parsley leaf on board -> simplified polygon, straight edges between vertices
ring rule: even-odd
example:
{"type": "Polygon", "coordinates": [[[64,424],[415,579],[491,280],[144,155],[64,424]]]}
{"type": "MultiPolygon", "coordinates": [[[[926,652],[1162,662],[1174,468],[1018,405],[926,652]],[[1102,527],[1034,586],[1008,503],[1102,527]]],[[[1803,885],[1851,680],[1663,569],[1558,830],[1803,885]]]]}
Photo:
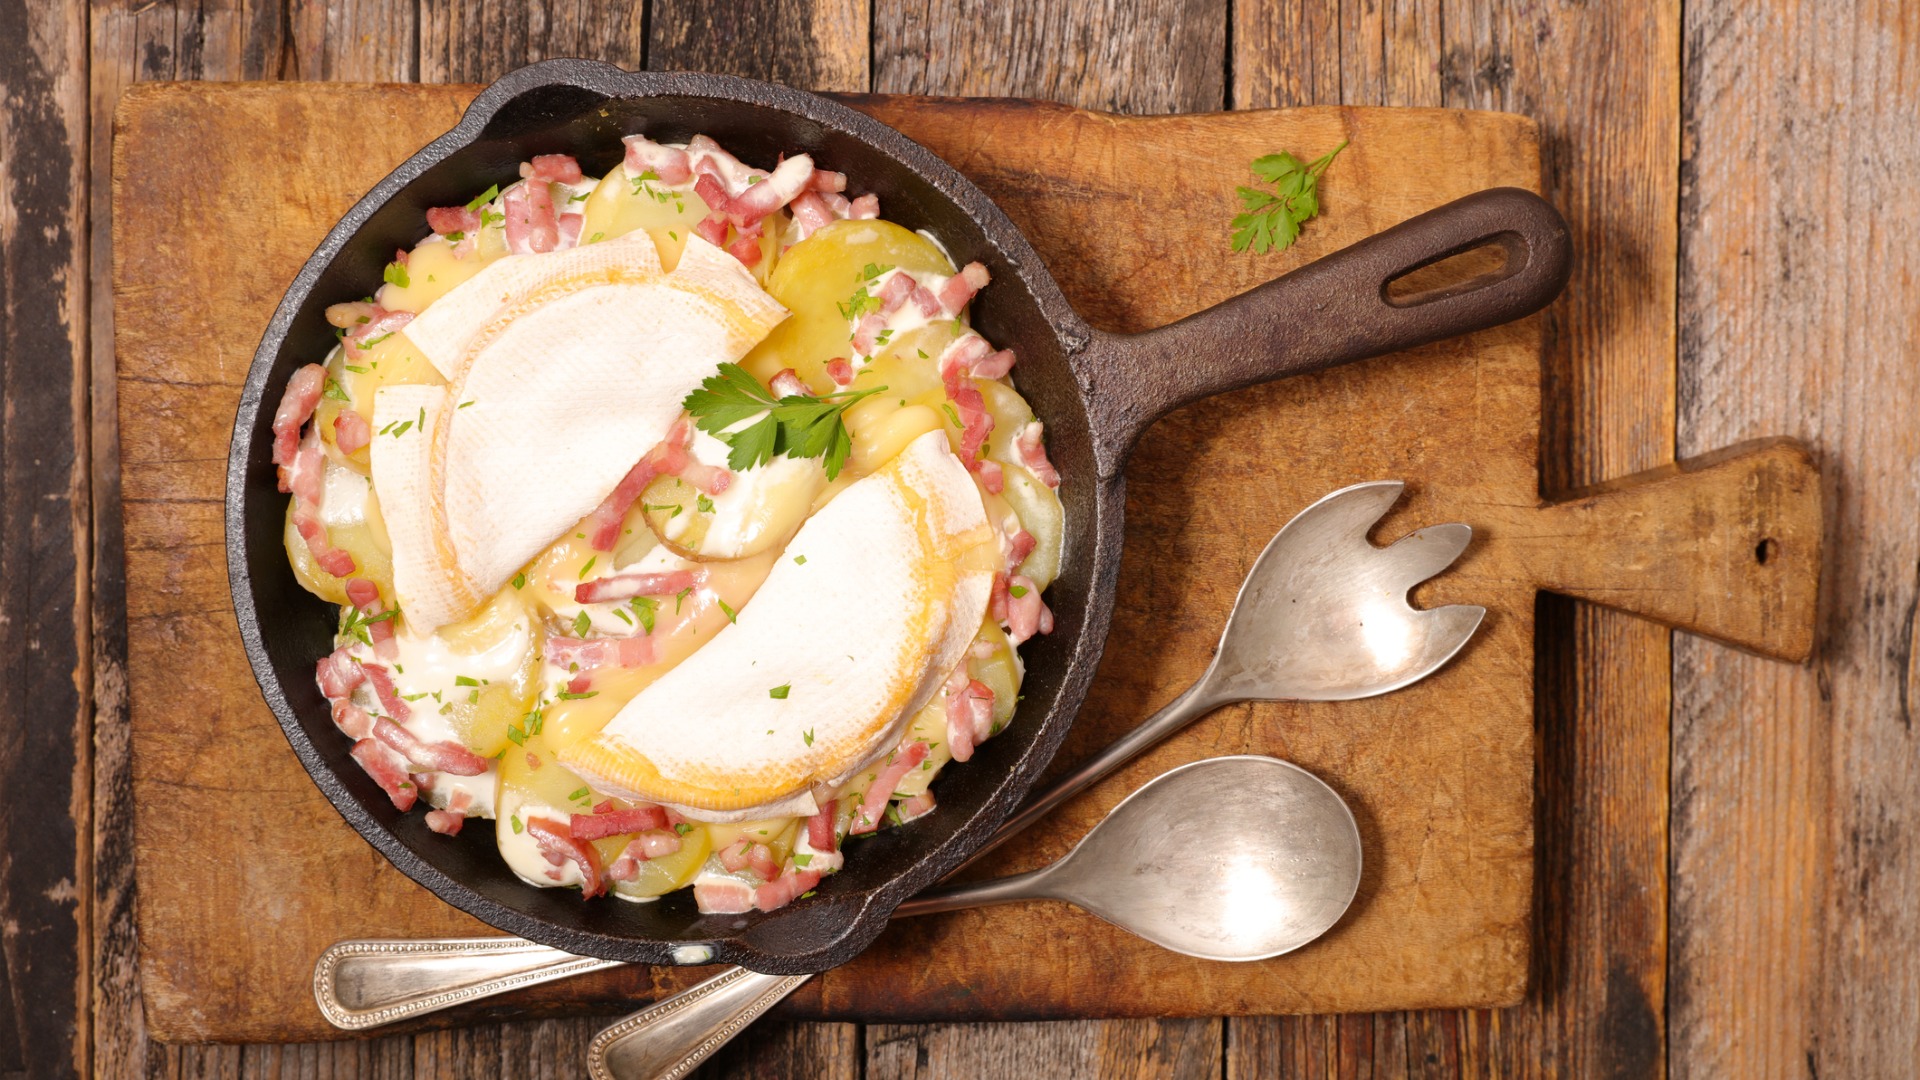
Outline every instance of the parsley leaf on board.
{"type": "Polygon", "coordinates": [[[737,364],[722,363],[719,372],[686,397],[682,406],[693,416],[699,428],[729,444],[728,466],[737,472],[762,464],[781,454],[798,459],[823,457],[828,480],[836,479],[851,452],[851,439],[841,419],[845,409],[860,399],[888,389],[884,386],[856,391],[841,391],[818,396],[790,395],[776,399],[758,380],[737,364]],[[726,430],[757,416],[758,420],[737,431],[726,430]]]}
{"type": "Polygon", "coordinates": [[[1236,191],[1244,210],[1232,219],[1232,248],[1236,253],[1250,249],[1260,254],[1285,250],[1297,240],[1302,224],[1319,214],[1317,186],[1321,176],[1332,161],[1349,143],[1344,140],[1338,147],[1309,164],[1303,164],[1290,153],[1283,152],[1254,159],[1250,169],[1259,181],[1272,186],[1272,191],[1259,188],[1238,187],[1236,191]]]}

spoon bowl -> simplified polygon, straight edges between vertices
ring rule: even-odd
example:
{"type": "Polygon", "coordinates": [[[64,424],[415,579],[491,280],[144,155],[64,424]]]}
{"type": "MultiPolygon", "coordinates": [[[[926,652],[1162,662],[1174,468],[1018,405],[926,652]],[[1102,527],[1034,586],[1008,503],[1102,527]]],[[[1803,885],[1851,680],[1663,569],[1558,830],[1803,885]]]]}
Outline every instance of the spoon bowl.
{"type": "Polygon", "coordinates": [[[1268,757],[1247,755],[1208,759],[1171,769],[1125,798],[1062,859],[1037,871],[989,882],[932,890],[901,907],[901,916],[1030,899],[1066,901],[1163,948],[1212,961],[1253,961],[1288,953],[1320,937],[1341,918],[1357,894],[1363,856],[1357,825],[1347,805],[1327,784],[1298,766],[1268,757]]]}

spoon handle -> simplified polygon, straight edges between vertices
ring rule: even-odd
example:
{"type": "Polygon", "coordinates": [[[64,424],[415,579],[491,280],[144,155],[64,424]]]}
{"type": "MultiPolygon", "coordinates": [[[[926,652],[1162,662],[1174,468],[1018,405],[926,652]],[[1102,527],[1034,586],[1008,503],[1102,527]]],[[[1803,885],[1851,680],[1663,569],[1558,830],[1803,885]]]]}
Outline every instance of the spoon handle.
{"type": "Polygon", "coordinates": [[[1082,762],[1005,822],[994,834],[961,865],[966,866],[978,860],[1088,788],[1104,779],[1132,759],[1228,701],[1213,691],[1214,668],[1210,666],[1195,684],[1144,722],[1092,757],[1082,762]]]}
{"type": "Polygon", "coordinates": [[[631,1015],[602,1030],[589,1044],[587,1056],[589,1074],[596,1080],[681,1080],[751,1023],[813,976],[809,975],[769,975],[737,967],[631,1015]]]}
{"type": "Polygon", "coordinates": [[[341,1029],[356,1030],[379,1026],[503,992],[616,966],[619,962],[575,955],[517,938],[479,938],[422,940],[352,940],[340,942],[323,952],[314,969],[314,997],[325,1019],[341,1029]]]}

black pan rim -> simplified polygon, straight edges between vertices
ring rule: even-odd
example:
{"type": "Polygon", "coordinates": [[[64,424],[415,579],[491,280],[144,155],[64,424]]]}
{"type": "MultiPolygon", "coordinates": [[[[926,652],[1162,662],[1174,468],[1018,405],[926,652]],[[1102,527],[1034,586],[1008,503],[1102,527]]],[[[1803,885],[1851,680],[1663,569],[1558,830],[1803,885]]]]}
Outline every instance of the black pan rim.
{"type": "MultiPolygon", "coordinates": [[[[1092,336],[1019,230],[980,190],[937,156],[883,123],[840,103],[792,88],[737,77],[698,73],[633,73],[596,61],[560,59],[532,65],[503,76],[475,98],[457,125],[409,158],[361,198],[331,230],[295,276],[268,324],[243,386],[229,449],[225,497],[228,568],[236,621],[256,682],[303,766],[334,809],[394,866],[447,902],[505,932],[571,952],[636,963],[675,964],[676,942],[629,937],[567,926],[503,905],[433,865],[358,803],[306,733],[267,654],[246,551],[243,513],[250,482],[249,449],[273,368],[296,315],[308,303],[318,279],[380,207],[420,176],[478,138],[500,109],[530,90],[568,84],[612,98],[671,97],[707,98],[787,112],[860,140],[920,176],[972,220],[1017,273],[1023,288],[1058,337],[1059,351],[1068,356],[1084,348],[1092,336]]],[[[782,917],[781,911],[744,919],[734,934],[710,937],[704,962],[734,963],[777,974],[813,973],[844,963],[879,936],[895,906],[963,863],[1019,804],[1061,744],[1095,673],[1111,614],[1124,492],[1121,480],[1085,476],[1093,503],[1090,532],[1078,544],[1069,530],[1069,557],[1090,562],[1085,616],[1069,652],[1053,710],[1038,718],[1035,738],[991,800],[942,844],[920,854],[906,871],[867,891],[842,935],[824,947],[794,952],[747,940],[741,931],[782,917]]]]}

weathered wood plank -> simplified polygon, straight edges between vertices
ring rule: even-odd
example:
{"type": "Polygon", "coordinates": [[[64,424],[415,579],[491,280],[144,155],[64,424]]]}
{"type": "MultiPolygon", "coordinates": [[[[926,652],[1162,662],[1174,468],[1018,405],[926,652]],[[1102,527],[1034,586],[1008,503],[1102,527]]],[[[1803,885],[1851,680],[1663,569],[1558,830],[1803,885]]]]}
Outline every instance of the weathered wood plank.
{"type": "Polygon", "coordinates": [[[871,8],[864,0],[655,0],[651,9],[646,65],[653,70],[702,70],[769,80],[812,90],[860,92],[870,89],[871,8]]]}
{"type": "Polygon", "coordinates": [[[1217,1080],[1222,1076],[1221,1049],[1223,1021],[1215,1019],[1157,1021],[1090,1021],[1006,1024],[869,1025],[866,1030],[867,1080],[934,1080],[949,1077],[1111,1078],[1115,1080],[1217,1080]]]}
{"type": "Polygon", "coordinates": [[[1920,912],[1911,884],[1920,873],[1920,769],[1915,732],[1915,609],[1920,590],[1920,425],[1920,254],[1912,178],[1920,167],[1920,9],[1892,0],[1686,5],[1685,154],[1681,211],[1679,440],[1684,450],[1763,429],[1804,436],[1824,461],[1830,508],[1822,649],[1811,668],[1768,664],[1683,635],[1675,650],[1671,1041],[1676,1074],[1687,1076],[1910,1076],[1920,1018],[1920,912]]]}
{"type": "Polygon", "coordinates": [[[1088,108],[1125,113],[1217,111],[1225,106],[1226,0],[1111,0],[1107,3],[1043,2],[1008,4],[987,0],[891,0],[877,6],[874,19],[874,89],[880,92],[964,96],[1014,96],[1052,100],[1088,108]]]}
{"type": "MultiPolygon", "coordinates": [[[[1577,265],[1566,296],[1548,312],[1542,483],[1551,492],[1617,477],[1671,460],[1673,411],[1674,197],[1678,126],[1678,5],[1505,4],[1490,0],[1464,4],[1339,2],[1340,14],[1316,13],[1317,25],[1342,25],[1336,38],[1302,36],[1291,4],[1260,0],[1235,7],[1235,106],[1278,104],[1325,92],[1335,70],[1348,101],[1428,102],[1522,112],[1544,123],[1545,191],[1573,224],[1577,265]]],[[[1484,1014],[1408,1014],[1380,1023],[1405,1026],[1406,1039],[1344,1041],[1340,1028],[1314,1019],[1233,1020],[1228,1045],[1231,1075],[1298,1075],[1521,1070],[1649,1077],[1664,1067],[1665,851],[1670,634],[1633,619],[1546,596],[1538,607],[1536,705],[1540,753],[1534,989],[1527,1005],[1488,1022],[1484,1014]]]]}
{"type": "Polygon", "coordinates": [[[643,66],[643,3],[621,3],[598,0],[562,0],[552,3],[524,3],[517,0],[437,0],[420,5],[418,80],[424,82],[486,82],[527,63],[560,56],[587,56],[634,70],[643,66]]]}
{"type": "Polygon", "coordinates": [[[0,685],[0,734],[7,748],[0,760],[0,1037],[0,1073],[39,1076],[85,1075],[90,1071],[88,1015],[91,842],[90,638],[87,561],[91,550],[85,309],[87,257],[83,206],[72,197],[87,181],[85,84],[78,78],[86,48],[84,12],[77,5],[0,2],[0,39],[9,43],[0,64],[6,107],[0,126],[0,401],[0,685]]]}

